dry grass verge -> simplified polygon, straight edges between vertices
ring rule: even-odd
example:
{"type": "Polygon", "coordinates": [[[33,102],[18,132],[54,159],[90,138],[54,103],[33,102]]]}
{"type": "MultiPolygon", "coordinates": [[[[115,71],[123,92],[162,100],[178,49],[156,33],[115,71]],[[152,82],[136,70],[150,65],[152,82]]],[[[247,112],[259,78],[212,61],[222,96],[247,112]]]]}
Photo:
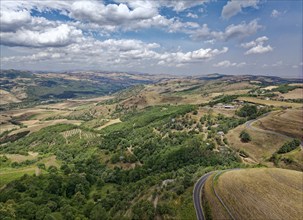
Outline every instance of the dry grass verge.
{"type": "Polygon", "coordinates": [[[230,218],[227,212],[219,201],[216,197],[213,191],[212,185],[213,181],[213,177],[217,174],[212,174],[207,180],[205,183],[203,190],[202,196],[203,208],[206,219],[207,217],[211,217],[211,219],[230,219],[230,218]]]}

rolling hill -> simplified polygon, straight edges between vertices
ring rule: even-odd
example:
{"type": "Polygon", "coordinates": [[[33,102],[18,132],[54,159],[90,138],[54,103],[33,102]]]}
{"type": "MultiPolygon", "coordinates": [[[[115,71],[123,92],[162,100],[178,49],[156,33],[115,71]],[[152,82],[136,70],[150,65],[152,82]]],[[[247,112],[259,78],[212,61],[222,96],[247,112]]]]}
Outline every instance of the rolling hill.
{"type": "Polygon", "coordinates": [[[205,197],[213,206],[210,207],[211,211],[211,216],[215,219],[223,218],[228,219],[302,219],[303,215],[302,207],[303,205],[303,199],[302,182],[303,172],[282,169],[270,168],[256,168],[254,169],[247,169],[227,171],[216,177],[216,179],[213,183],[212,177],[208,179],[205,191],[205,197]],[[226,206],[230,214],[225,209],[217,200],[213,192],[213,187],[226,206]]]}

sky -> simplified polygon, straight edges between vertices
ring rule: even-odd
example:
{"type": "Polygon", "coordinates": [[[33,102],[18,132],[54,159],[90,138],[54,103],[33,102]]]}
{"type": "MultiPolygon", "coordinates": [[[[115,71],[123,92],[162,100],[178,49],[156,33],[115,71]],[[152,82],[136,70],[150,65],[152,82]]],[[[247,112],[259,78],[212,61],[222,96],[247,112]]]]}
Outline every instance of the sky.
{"type": "Polygon", "coordinates": [[[27,1],[1,0],[0,20],[1,28],[0,35],[1,69],[18,69],[52,71],[89,70],[138,72],[160,74],[204,75],[212,73],[231,74],[273,75],[283,77],[302,77],[302,0],[146,0],[70,0],[66,1],[54,0],[27,1]]]}

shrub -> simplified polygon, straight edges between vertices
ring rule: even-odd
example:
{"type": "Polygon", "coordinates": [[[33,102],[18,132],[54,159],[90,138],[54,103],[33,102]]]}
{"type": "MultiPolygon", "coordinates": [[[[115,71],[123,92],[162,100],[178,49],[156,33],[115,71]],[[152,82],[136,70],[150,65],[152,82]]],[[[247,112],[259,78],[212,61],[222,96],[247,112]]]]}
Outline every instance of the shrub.
{"type": "Polygon", "coordinates": [[[284,144],[283,145],[277,152],[279,154],[281,154],[289,152],[295,149],[300,146],[300,142],[301,144],[300,140],[296,139],[292,139],[294,140],[288,142],[284,144]]]}
{"type": "Polygon", "coordinates": [[[240,138],[242,142],[246,143],[251,141],[251,137],[250,136],[246,131],[242,131],[240,134],[240,138]]]}
{"type": "Polygon", "coordinates": [[[256,115],[257,111],[258,111],[256,106],[254,105],[245,105],[240,109],[238,109],[240,110],[236,112],[237,115],[241,117],[251,117],[252,115],[256,115]]]}

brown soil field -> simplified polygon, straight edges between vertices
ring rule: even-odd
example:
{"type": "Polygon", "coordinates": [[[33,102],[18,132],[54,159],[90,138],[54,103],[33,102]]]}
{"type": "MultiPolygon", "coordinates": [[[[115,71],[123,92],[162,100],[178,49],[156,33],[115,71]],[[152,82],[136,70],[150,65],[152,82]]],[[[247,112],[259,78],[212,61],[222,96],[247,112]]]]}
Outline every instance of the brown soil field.
{"type": "Polygon", "coordinates": [[[31,152],[27,152],[30,154],[26,156],[25,155],[17,154],[4,154],[4,156],[5,156],[11,160],[13,162],[18,162],[18,163],[28,160],[32,160],[36,158],[37,158],[38,154],[39,153],[31,152]]]}
{"type": "Polygon", "coordinates": [[[79,125],[83,122],[79,120],[78,120],[56,119],[58,120],[42,121],[36,120],[24,121],[22,122],[26,125],[28,125],[28,127],[27,128],[23,128],[15,130],[10,133],[10,135],[25,131],[29,130],[30,132],[34,132],[38,131],[43,128],[53,125],[60,124],[72,124],[79,125]]]}
{"type": "Polygon", "coordinates": [[[303,104],[299,103],[283,102],[281,101],[265,100],[252,97],[239,97],[238,100],[254,103],[259,104],[266,105],[270,105],[278,107],[286,106],[289,107],[298,108],[302,108],[303,106],[303,104]]]}
{"type": "Polygon", "coordinates": [[[18,129],[19,127],[19,126],[11,124],[0,124],[0,134],[4,132],[4,131],[8,131],[14,129],[18,129]]]}
{"type": "Polygon", "coordinates": [[[279,87],[277,86],[268,86],[262,89],[267,90],[271,90],[279,87]]]}
{"type": "Polygon", "coordinates": [[[0,105],[11,103],[16,103],[21,101],[16,97],[16,96],[11,93],[4,90],[1,90],[0,88],[0,105]]]}
{"type": "Polygon", "coordinates": [[[223,87],[225,88],[221,88],[223,92],[232,90],[236,91],[241,90],[251,89],[256,87],[256,86],[251,84],[248,82],[239,82],[237,83],[233,83],[226,86],[223,87]]]}
{"type": "Polygon", "coordinates": [[[256,168],[254,169],[248,169],[228,171],[219,176],[217,184],[215,187],[219,195],[235,218],[236,219],[294,219],[303,219],[303,187],[303,173],[298,171],[273,168],[256,168]]]}
{"type": "Polygon", "coordinates": [[[282,96],[286,99],[303,99],[303,88],[298,88],[296,89],[295,89],[285,94],[281,94],[281,96],[282,96]]]}
{"type": "Polygon", "coordinates": [[[103,125],[96,129],[99,130],[100,130],[108,126],[114,124],[119,123],[122,121],[119,119],[120,118],[111,120],[105,124],[103,125]]]}
{"type": "Polygon", "coordinates": [[[258,131],[247,129],[245,125],[241,125],[229,131],[226,136],[228,140],[229,144],[232,148],[242,150],[249,154],[250,157],[256,161],[260,162],[264,162],[267,159],[272,156],[273,153],[277,150],[289,139],[285,138],[272,134],[265,133],[258,131]],[[250,135],[252,140],[250,142],[246,143],[241,142],[239,136],[242,130],[246,130],[249,134],[250,135]]]}
{"type": "Polygon", "coordinates": [[[265,130],[269,130],[284,134],[289,136],[294,137],[301,139],[303,134],[302,132],[303,130],[303,109],[289,109],[277,112],[273,112],[265,117],[260,119],[255,123],[252,125],[258,127],[265,130]]]}
{"type": "Polygon", "coordinates": [[[212,98],[222,95],[235,95],[246,94],[251,90],[249,89],[242,89],[238,90],[234,90],[223,92],[211,93],[211,97],[214,97],[212,98]]]}
{"type": "Polygon", "coordinates": [[[303,83],[290,83],[292,84],[288,84],[291,86],[303,86],[303,83]]]}

